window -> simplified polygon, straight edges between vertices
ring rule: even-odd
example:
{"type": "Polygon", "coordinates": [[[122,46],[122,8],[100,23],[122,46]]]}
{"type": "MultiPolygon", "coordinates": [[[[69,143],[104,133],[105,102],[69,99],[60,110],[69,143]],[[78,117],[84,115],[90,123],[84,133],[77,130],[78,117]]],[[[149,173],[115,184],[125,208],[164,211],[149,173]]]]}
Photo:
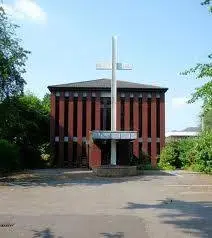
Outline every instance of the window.
{"type": "Polygon", "coordinates": [[[64,136],[68,136],[68,113],[69,105],[68,107],[69,103],[69,98],[66,97],[65,99],[64,112],[64,136]]]}
{"type": "Polygon", "coordinates": [[[73,167],[76,167],[77,165],[77,142],[74,141],[73,144],[72,156],[73,160],[72,159],[73,165],[73,167]]]}
{"type": "Polygon", "coordinates": [[[95,130],[95,97],[92,97],[91,102],[91,130],[95,130]]]}
{"type": "Polygon", "coordinates": [[[157,142],[157,155],[160,155],[160,142],[157,142]]]}
{"type": "Polygon", "coordinates": [[[124,117],[125,111],[124,102],[124,98],[121,98],[121,131],[125,130],[124,129],[124,117]]]}
{"type": "Polygon", "coordinates": [[[148,137],[151,138],[151,98],[148,98],[147,102],[148,112],[148,121],[147,119],[148,127],[148,137]]]}
{"type": "Polygon", "coordinates": [[[64,144],[64,162],[68,162],[68,144],[66,141],[64,144]]]}
{"type": "Polygon", "coordinates": [[[111,100],[109,97],[106,101],[106,130],[111,130],[111,100]]]}
{"type": "Polygon", "coordinates": [[[77,125],[78,127],[77,122],[77,114],[78,104],[77,106],[78,102],[78,98],[76,97],[74,97],[74,101],[73,114],[73,136],[76,137],[77,137],[77,125]]]}
{"type": "Polygon", "coordinates": [[[57,165],[59,156],[59,144],[57,141],[55,144],[55,154],[53,164],[56,165],[57,165]]]}
{"type": "Polygon", "coordinates": [[[86,157],[86,142],[83,142],[82,145],[82,157],[86,157]]]}
{"type": "Polygon", "coordinates": [[[56,97],[55,110],[55,136],[58,136],[59,134],[59,97],[56,97]]]}
{"type": "Polygon", "coordinates": [[[156,127],[157,133],[156,131],[157,134],[156,135],[159,139],[160,137],[160,98],[157,98],[156,101],[156,127]]]}
{"type": "Polygon", "coordinates": [[[142,137],[142,98],[139,98],[139,138],[142,137]]]}
{"type": "Polygon", "coordinates": [[[151,142],[148,142],[148,154],[150,158],[151,156],[151,142]]]}
{"type": "Polygon", "coordinates": [[[85,137],[86,135],[86,98],[83,98],[82,103],[82,136],[85,137]]]}
{"type": "Polygon", "coordinates": [[[134,99],[132,98],[130,98],[130,130],[133,131],[134,124],[133,111],[133,103],[134,99]]]}
{"type": "Polygon", "coordinates": [[[100,100],[101,104],[100,111],[100,130],[104,130],[104,98],[101,98],[100,100]]]}

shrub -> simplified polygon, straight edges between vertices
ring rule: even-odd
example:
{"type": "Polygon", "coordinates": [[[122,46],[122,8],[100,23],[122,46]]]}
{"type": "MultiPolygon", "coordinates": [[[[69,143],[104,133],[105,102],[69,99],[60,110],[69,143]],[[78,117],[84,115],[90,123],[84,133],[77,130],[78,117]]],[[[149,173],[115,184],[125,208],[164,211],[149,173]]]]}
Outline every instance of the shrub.
{"type": "Polygon", "coordinates": [[[160,155],[159,167],[165,169],[170,170],[178,168],[181,168],[182,164],[182,163],[179,159],[179,141],[172,141],[168,143],[167,143],[165,147],[162,151],[160,155]]]}
{"type": "Polygon", "coordinates": [[[172,142],[167,143],[165,147],[162,151],[160,155],[160,159],[159,166],[164,169],[174,169],[178,168],[191,169],[192,171],[208,173],[212,173],[212,131],[206,131],[198,136],[197,138],[190,138],[172,142]]]}
{"type": "Polygon", "coordinates": [[[18,146],[7,141],[2,139],[1,141],[0,139],[0,171],[4,173],[5,172],[10,172],[19,169],[20,163],[20,157],[19,148],[18,146]]]}
{"type": "Polygon", "coordinates": [[[182,168],[186,168],[185,169],[189,167],[193,164],[195,159],[195,155],[194,146],[197,140],[196,138],[188,138],[179,141],[179,159],[181,162],[182,168]]]}
{"type": "Polygon", "coordinates": [[[193,151],[194,151],[195,158],[194,156],[194,162],[190,167],[191,169],[195,171],[208,173],[212,173],[212,131],[207,131],[200,135],[199,137],[195,142],[193,151]]]}

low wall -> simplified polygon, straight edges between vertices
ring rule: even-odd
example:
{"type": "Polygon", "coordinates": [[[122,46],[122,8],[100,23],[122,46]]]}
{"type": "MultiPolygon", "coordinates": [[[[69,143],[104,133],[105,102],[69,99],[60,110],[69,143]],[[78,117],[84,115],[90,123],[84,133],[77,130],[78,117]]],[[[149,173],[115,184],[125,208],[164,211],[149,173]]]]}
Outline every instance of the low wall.
{"type": "Polygon", "coordinates": [[[116,177],[133,176],[138,175],[136,166],[101,166],[97,168],[93,168],[93,171],[95,175],[102,177],[116,177]]]}

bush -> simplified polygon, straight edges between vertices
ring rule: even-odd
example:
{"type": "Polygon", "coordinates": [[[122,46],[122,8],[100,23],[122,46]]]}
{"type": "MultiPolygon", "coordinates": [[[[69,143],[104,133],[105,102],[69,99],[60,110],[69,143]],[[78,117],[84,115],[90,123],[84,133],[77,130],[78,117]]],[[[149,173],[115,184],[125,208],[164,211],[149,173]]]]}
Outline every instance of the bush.
{"type": "Polygon", "coordinates": [[[6,140],[0,140],[0,172],[10,172],[16,170],[18,170],[20,165],[20,155],[18,146],[9,142],[6,140]]]}
{"type": "Polygon", "coordinates": [[[172,170],[173,169],[180,168],[189,169],[197,172],[212,173],[212,131],[208,131],[201,134],[196,138],[190,138],[177,141],[170,142],[166,144],[165,148],[161,151],[160,158],[159,167],[172,170]]]}
{"type": "Polygon", "coordinates": [[[179,141],[174,141],[167,143],[165,147],[162,151],[160,155],[159,167],[164,169],[171,170],[178,168],[181,168],[182,164],[182,163],[179,158],[179,148],[180,144],[179,141]]]}
{"type": "Polygon", "coordinates": [[[43,101],[38,98],[32,94],[28,93],[28,94],[20,96],[16,96],[6,99],[0,103],[0,139],[4,139],[10,142],[19,146],[21,154],[20,166],[22,169],[29,168],[43,168],[45,164],[41,157],[41,154],[49,154],[44,150],[48,147],[42,145],[48,144],[49,138],[49,113],[50,109],[49,106],[48,97],[43,101]]]}
{"type": "Polygon", "coordinates": [[[207,131],[200,135],[199,137],[195,142],[193,150],[194,156],[194,162],[190,167],[191,169],[195,171],[208,173],[212,173],[212,131],[207,131]]]}
{"type": "Polygon", "coordinates": [[[185,169],[190,167],[194,162],[195,158],[195,155],[194,146],[197,140],[196,138],[188,138],[179,141],[179,159],[181,162],[181,167],[185,169]]]}

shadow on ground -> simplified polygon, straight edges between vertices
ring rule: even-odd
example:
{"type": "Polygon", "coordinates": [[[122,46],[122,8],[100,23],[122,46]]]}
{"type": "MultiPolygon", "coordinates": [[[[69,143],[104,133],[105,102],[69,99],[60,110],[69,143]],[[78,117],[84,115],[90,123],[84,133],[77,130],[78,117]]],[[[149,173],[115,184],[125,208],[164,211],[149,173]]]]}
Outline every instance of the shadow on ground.
{"type": "Polygon", "coordinates": [[[115,233],[100,233],[101,237],[104,238],[124,238],[124,233],[122,232],[117,232],[115,233]]]}
{"type": "Polygon", "coordinates": [[[158,179],[162,176],[175,176],[173,175],[162,171],[152,172],[154,176],[145,176],[145,174],[150,175],[151,172],[144,173],[144,175],[133,176],[131,177],[114,178],[96,177],[91,171],[85,170],[81,171],[73,170],[34,170],[36,171],[31,171],[27,173],[21,173],[16,175],[0,178],[0,186],[19,186],[30,187],[39,186],[43,187],[52,186],[54,187],[61,186],[84,185],[99,186],[107,184],[120,183],[134,181],[148,181],[158,179]]]}
{"type": "Polygon", "coordinates": [[[129,202],[127,206],[123,209],[153,209],[157,211],[161,209],[167,211],[157,216],[162,220],[162,222],[166,224],[173,225],[177,228],[181,229],[185,233],[193,234],[199,237],[212,237],[212,202],[189,202],[180,200],[167,199],[158,202],[160,203],[154,205],[142,204],[129,202]]]}
{"type": "Polygon", "coordinates": [[[40,231],[35,230],[31,231],[33,232],[33,238],[62,238],[62,236],[55,236],[53,232],[48,228],[45,229],[40,231]]]}

